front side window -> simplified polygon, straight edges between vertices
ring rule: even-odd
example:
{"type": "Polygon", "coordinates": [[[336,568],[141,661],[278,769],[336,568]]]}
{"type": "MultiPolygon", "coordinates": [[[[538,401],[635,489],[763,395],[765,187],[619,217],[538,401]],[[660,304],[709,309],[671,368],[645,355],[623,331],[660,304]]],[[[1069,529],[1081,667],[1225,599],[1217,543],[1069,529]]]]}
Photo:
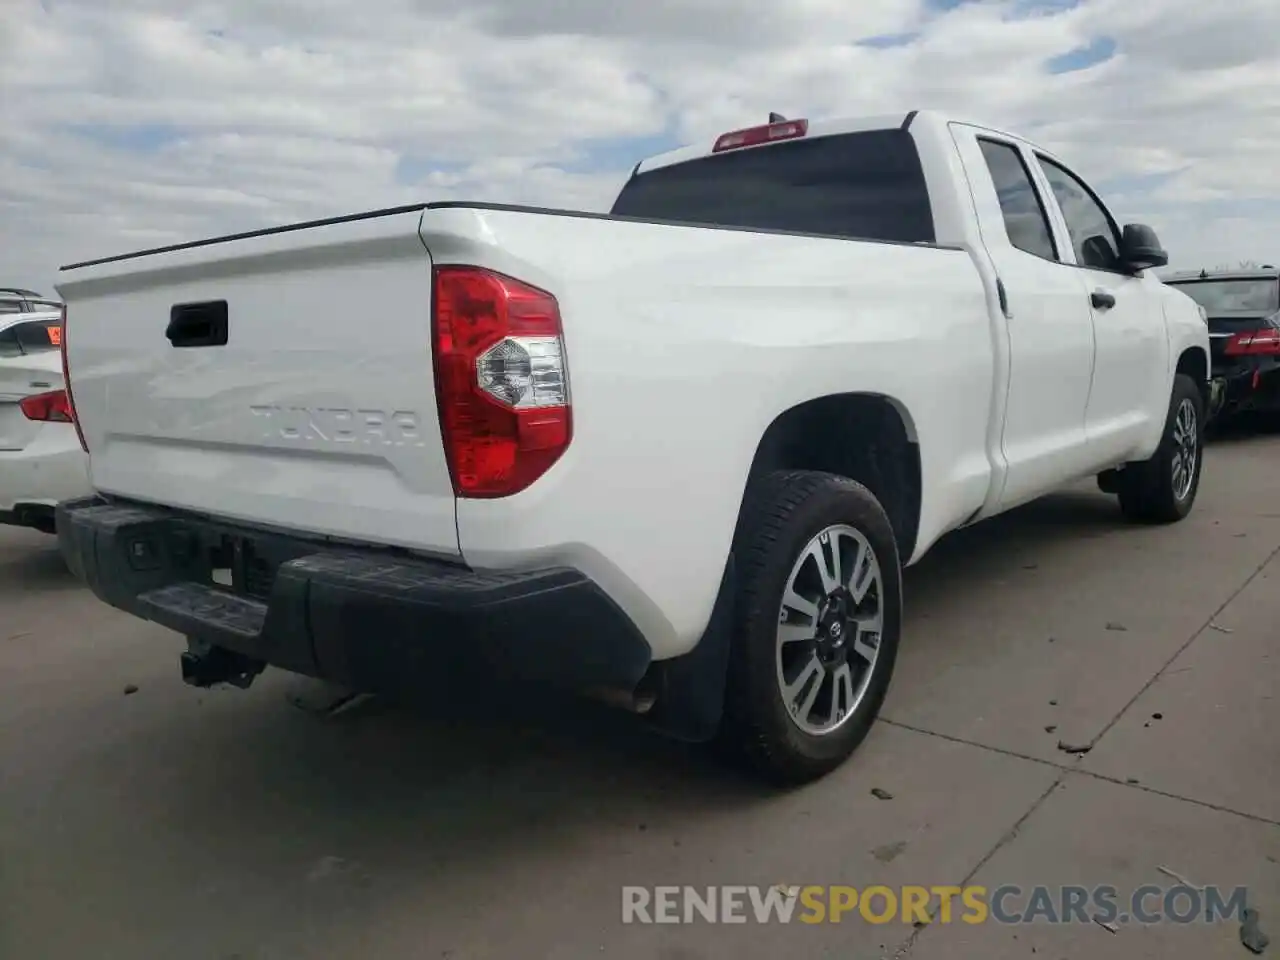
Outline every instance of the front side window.
{"type": "Polygon", "coordinates": [[[1010,243],[1016,248],[1049,260],[1057,260],[1057,254],[1045,211],[1019,151],[1011,145],[980,137],[979,144],[993,181],[1010,243]]]}
{"type": "Polygon", "coordinates": [[[1063,215],[1079,265],[1104,270],[1115,270],[1119,268],[1119,239],[1113,221],[1098,201],[1079,179],[1059,165],[1042,156],[1038,158],[1063,215]]]}

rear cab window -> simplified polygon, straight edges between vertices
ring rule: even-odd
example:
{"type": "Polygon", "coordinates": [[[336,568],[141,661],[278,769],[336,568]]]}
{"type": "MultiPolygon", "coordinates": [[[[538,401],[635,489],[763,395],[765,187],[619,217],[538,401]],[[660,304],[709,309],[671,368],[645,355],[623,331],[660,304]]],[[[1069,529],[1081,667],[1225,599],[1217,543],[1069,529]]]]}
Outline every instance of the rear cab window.
{"type": "Polygon", "coordinates": [[[611,215],[658,221],[905,243],[936,243],[935,225],[926,180],[914,139],[908,131],[895,128],[813,137],[726,152],[639,173],[624,186],[611,211],[611,215]]]}

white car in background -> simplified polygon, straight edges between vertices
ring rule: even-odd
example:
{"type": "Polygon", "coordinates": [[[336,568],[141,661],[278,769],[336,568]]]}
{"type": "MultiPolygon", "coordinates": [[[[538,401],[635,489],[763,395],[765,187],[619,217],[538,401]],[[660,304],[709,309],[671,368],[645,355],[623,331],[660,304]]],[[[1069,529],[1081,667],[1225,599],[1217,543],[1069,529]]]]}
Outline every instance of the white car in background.
{"type": "Polygon", "coordinates": [[[59,501],[90,495],[87,457],[80,443],[65,392],[61,355],[61,312],[0,313],[0,523],[29,527],[48,533],[55,532],[54,509],[59,501]]]}

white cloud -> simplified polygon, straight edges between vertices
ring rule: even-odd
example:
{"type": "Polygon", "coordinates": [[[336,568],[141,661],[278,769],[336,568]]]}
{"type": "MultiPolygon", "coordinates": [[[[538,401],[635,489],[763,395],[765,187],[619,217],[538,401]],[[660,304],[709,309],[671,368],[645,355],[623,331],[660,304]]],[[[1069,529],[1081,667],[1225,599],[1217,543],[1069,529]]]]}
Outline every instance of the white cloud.
{"type": "Polygon", "coordinates": [[[810,116],[887,112],[929,106],[1029,133],[1114,190],[1108,196],[1120,213],[1152,220],[1181,264],[1250,259],[1280,261],[1280,184],[1271,161],[1280,151],[1280,6],[1269,0],[1208,4],[1194,0],[985,0],[958,4],[933,0],[667,0],[613,4],[590,0],[378,0],[362,7],[345,0],[0,0],[0,282],[51,288],[59,263],[143,246],[414,200],[463,197],[604,209],[635,159],[671,138],[701,138],[763,117],[770,110],[810,116]],[[1048,62],[1099,41],[1115,42],[1115,56],[1088,69],[1054,75],[1048,62]]]}

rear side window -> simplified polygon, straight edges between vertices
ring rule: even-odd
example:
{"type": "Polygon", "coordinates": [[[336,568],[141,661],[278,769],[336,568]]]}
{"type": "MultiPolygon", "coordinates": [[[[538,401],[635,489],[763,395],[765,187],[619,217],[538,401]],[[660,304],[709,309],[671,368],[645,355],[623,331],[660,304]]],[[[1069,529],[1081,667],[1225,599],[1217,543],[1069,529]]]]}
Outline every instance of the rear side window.
{"type": "Polygon", "coordinates": [[[27,354],[59,349],[61,341],[60,337],[61,331],[60,320],[51,320],[26,322],[15,325],[14,329],[18,342],[27,354]]]}
{"type": "Polygon", "coordinates": [[[30,355],[60,349],[61,337],[60,321],[24,321],[12,326],[0,333],[0,356],[30,355]]]}
{"type": "Polygon", "coordinates": [[[1044,207],[1030,177],[1029,172],[1018,150],[1008,144],[979,138],[979,144],[993,180],[1010,243],[1016,248],[1049,260],[1058,259],[1044,207]]]}
{"type": "Polygon", "coordinates": [[[935,230],[928,191],[915,143],[909,132],[896,128],[798,140],[720,154],[643,173],[632,178],[618,196],[611,214],[644,219],[899,242],[935,242],[935,230]]]}

